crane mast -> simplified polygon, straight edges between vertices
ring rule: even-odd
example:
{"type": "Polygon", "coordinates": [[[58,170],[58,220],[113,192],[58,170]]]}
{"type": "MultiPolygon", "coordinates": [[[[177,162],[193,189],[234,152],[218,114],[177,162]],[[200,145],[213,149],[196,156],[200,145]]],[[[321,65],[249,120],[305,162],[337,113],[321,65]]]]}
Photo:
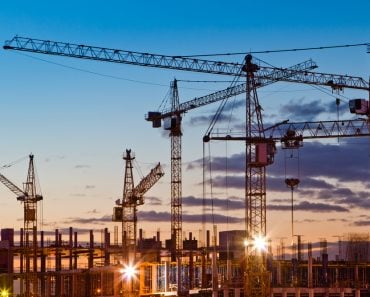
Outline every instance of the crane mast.
{"type": "Polygon", "coordinates": [[[128,148],[123,155],[123,159],[125,160],[125,168],[123,192],[123,198],[116,201],[116,203],[121,207],[115,207],[114,212],[113,221],[118,221],[122,222],[122,235],[123,255],[123,259],[125,263],[133,264],[136,252],[137,228],[137,206],[144,204],[144,194],[152,188],[157,181],[164,175],[163,169],[159,163],[144,177],[135,188],[134,184],[133,171],[133,165],[132,163],[135,158],[133,152],[128,148]]]}
{"type": "MultiPolygon", "coordinates": [[[[15,194],[17,195],[17,200],[22,202],[24,206],[24,219],[23,236],[21,240],[23,243],[23,250],[20,261],[21,267],[21,272],[25,272],[25,297],[34,296],[33,294],[37,294],[38,290],[37,269],[37,202],[41,201],[43,197],[37,194],[35,174],[34,163],[34,155],[30,154],[29,157],[29,164],[28,168],[27,179],[24,185],[24,190],[22,190],[8,179],[4,175],[0,174],[0,182],[2,183],[15,194]],[[25,271],[23,266],[25,263],[25,271]]],[[[21,290],[23,290],[23,280],[21,283],[21,290]]]]}
{"type": "Polygon", "coordinates": [[[134,198],[131,194],[134,188],[133,169],[132,161],[136,158],[132,155],[131,150],[127,149],[123,156],[124,161],[125,159],[125,169],[124,182],[122,204],[122,239],[124,254],[124,258],[123,256],[124,263],[129,263],[131,257],[130,253],[136,254],[136,233],[137,213],[136,215],[137,207],[137,202],[132,198],[134,198]]]}
{"type": "MultiPolygon", "coordinates": [[[[177,113],[174,117],[171,117],[169,125],[171,142],[171,241],[172,243],[171,260],[177,262],[177,281],[178,295],[181,296],[185,293],[186,289],[184,287],[182,280],[181,262],[182,250],[182,158],[181,160],[182,152],[182,147],[181,114],[177,113]]],[[[171,84],[171,108],[173,113],[178,109],[179,103],[179,96],[178,91],[177,82],[175,79],[171,84]]]]}
{"type": "MultiPolygon", "coordinates": [[[[145,177],[143,177],[137,186],[134,186],[133,169],[132,161],[136,158],[130,149],[126,149],[123,158],[125,161],[125,170],[123,192],[123,196],[122,200],[118,199],[115,203],[121,206],[113,208],[113,221],[122,222],[122,246],[123,270],[123,274],[125,274],[125,269],[134,269],[137,264],[136,254],[137,238],[137,207],[144,204],[144,194],[152,188],[157,181],[165,174],[159,162],[145,177]]],[[[138,285],[135,279],[128,280],[123,280],[123,292],[124,296],[134,296],[138,285]]],[[[130,278],[133,276],[128,276],[126,277],[130,278]]]]}
{"type": "Polygon", "coordinates": [[[266,235],[266,166],[272,163],[275,151],[274,142],[265,141],[261,110],[256,89],[256,83],[254,75],[258,70],[258,65],[252,63],[252,55],[247,55],[243,69],[246,73],[246,120],[245,127],[246,133],[245,178],[246,191],[245,192],[245,217],[246,243],[246,264],[245,268],[246,272],[244,282],[244,295],[250,297],[268,296],[269,288],[269,279],[267,270],[266,270],[264,250],[255,249],[249,244],[260,238],[264,239],[266,235]]]}

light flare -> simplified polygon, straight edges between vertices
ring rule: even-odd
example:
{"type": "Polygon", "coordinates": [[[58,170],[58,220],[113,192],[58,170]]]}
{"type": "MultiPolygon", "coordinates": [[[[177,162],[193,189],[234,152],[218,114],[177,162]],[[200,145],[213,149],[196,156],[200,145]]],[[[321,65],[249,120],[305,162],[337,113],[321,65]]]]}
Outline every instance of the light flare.
{"type": "Polygon", "coordinates": [[[120,270],[121,275],[122,273],[123,278],[129,280],[135,278],[138,273],[137,269],[135,265],[130,264],[128,265],[123,265],[125,266],[121,269],[120,270]]]}

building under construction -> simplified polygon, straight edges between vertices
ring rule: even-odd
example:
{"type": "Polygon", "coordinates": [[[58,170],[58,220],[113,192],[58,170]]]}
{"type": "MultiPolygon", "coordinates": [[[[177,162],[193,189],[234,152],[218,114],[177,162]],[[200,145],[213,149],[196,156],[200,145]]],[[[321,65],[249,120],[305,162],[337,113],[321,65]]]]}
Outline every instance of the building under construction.
{"type": "MultiPolygon", "coordinates": [[[[244,250],[245,231],[220,231],[217,246],[211,246],[208,231],[205,247],[201,247],[191,233],[183,242],[182,266],[178,269],[176,262],[171,261],[171,240],[161,241],[159,231],[154,238],[143,238],[141,229],[137,241],[136,262],[132,274],[122,262],[123,246],[117,242],[111,243],[111,237],[108,229],[101,230],[103,242],[96,242],[94,232],[90,231],[88,242],[79,242],[77,232],[70,228],[65,234],[55,229],[54,240],[45,242],[43,230],[38,235],[37,253],[31,253],[22,242],[18,241],[13,229],[2,229],[0,247],[0,273],[2,296],[28,296],[55,297],[60,296],[77,297],[100,296],[160,296],[177,295],[177,278],[179,274],[188,295],[201,296],[230,296],[237,297],[244,296],[244,285],[243,280],[245,271],[244,250]]],[[[324,239],[318,247],[313,248],[311,244],[303,245],[299,242],[293,250],[293,254],[284,253],[285,248],[280,242],[275,256],[270,248],[266,251],[267,265],[270,276],[269,296],[279,297],[298,296],[370,296],[369,235],[349,234],[338,243],[339,253],[335,255],[334,260],[329,260],[327,243],[324,239]]]]}
{"type": "MultiPolygon", "coordinates": [[[[286,68],[273,67],[247,53],[242,63],[205,60],[192,57],[169,56],[21,37],[17,36],[4,44],[4,49],[13,50],[83,59],[219,75],[236,78],[230,87],[180,104],[176,79],[171,85],[171,109],[164,112],[149,112],[146,118],[156,129],[163,124],[171,139],[171,237],[162,242],[159,233],[153,238],[143,238],[142,233],[137,237],[137,208],[144,203],[144,194],[164,175],[159,163],[135,187],[132,172],[134,155],[128,149],[123,157],[126,162],[123,196],[117,201],[113,213],[113,221],[122,223],[121,241],[118,240],[118,229],[114,231],[114,244],[111,243],[109,231],[105,228],[100,245],[95,243],[93,230],[89,235],[89,242],[83,243],[78,241],[78,234],[70,228],[67,235],[56,229],[53,242],[45,242],[45,233],[37,230],[37,202],[43,198],[37,194],[34,179],[32,157],[30,163],[25,190],[21,189],[1,174],[0,181],[17,195],[17,199],[24,203],[24,227],[20,232],[19,240],[15,240],[13,230],[4,230],[1,248],[3,290],[2,295],[25,296],[57,297],[66,296],[167,296],[211,295],[215,297],[332,296],[370,296],[368,289],[368,237],[359,235],[349,235],[341,244],[341,250],[345,249],[345,256],[339,253],[335,260],[329,260],[328,248],[325,241],[318,247],[308,244],[303,248],[299,239],[295,249],[287,255],[282,243],[275,256],[270,245],[262,241],[266,238],[266,171],[268,166],[274,163],[277,142],[281,143],[281,149],[297,150],[305,139],[369,136],[370,100],[359,98],[349,101],[350,112],[364,117],[359,119],[290,123],[284,121],[265,128],[263,122],[262,110],[257,93],[257,89],[279,81],[328,87],[334,92],[350,89],[364,91],[370,99],[370,89],[368,81],[360,77],[314,72],[317,65],[310,60],[286,68]],[[229,231],[218,236],[214,229],[211,241],[209,233],[203,230],[201,246],[191,233],[183,241],[182,218],[182,164],[181,157],[182,115],[190,110],[218,101],[222,102],[203,138],[204,143],[213,140],[245,142],[245,227],[243,231],[229,231]],[[225,135],[214,130],[214,121],[220,118],[226,99],[245,93],[245,124],[240,134],[227,131],[225,135]],[[239,84],[235,83],[241,78],[245,81],[239,84]]],[[[298,178],[285,180],[292,191],[292,234],[293,238],[293,189],[299,182],[298,178]]]]}

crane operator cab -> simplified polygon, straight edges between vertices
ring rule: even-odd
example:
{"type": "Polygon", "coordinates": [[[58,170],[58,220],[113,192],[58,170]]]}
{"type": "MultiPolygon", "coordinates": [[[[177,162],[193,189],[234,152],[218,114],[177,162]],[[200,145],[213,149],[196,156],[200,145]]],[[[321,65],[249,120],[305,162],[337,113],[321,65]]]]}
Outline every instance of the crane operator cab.
{"type": "Polygon", "coordinates": [[[261,142],[255,144],[255,152],[254,156],[252,156],[251,160],[250,165],[254,167],[261,167],[269,165],[273,163],[276,150],[275,142],[271,139],[271,141],[266,139],[265,141],[261,142]]]}
{"type": "Polygon", "coordinates": [[[349,106],[350,112],[355,114],[362,115],[370,115],[370,110],[369,103],[367,100],[363,99],[353,99],[349,101],[349,106]]]}

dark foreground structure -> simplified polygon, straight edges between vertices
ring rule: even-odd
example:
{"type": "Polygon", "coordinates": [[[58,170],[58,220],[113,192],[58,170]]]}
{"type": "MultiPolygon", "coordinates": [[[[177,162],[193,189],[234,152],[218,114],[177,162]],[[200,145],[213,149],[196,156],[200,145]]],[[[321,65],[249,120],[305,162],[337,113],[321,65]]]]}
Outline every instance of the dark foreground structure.
{"type": "MultiPolygon", "coordinates": [[[[63,240],[61,231],[55,230],[54,241],[44,241],[44,233],[40,231],[40,239],[34,249],[23,242],[15,243],[14,229],[2,229],[0,247],[0,296],[80,297],[101,296],[177,296],[177,276],[181,275],[181,280],[187,296],[240,297],[244,296],[244,272],[245,268],[243,243],[244,233],[238,230],[219,233],[219,243],[217,247],[210,246],[209,231],[204,247],[198,247],[198,242],[190,233],[188,239],[183,240],[183,250],[180,275],[176,262],[171,259],[171,240],[166,240],[164,246],[160,240],[160,234],[152,238],[143,238],[142,230],[138,239],[136,255],[137,263],[133,263],[134,269],[122,263],[122,246],[117,243],[118,236],[115,231],[114,245],[110,243],[110,234],[107,229],[101,230],[100,243],[94,242],[94,233],[90,230],[90,241],[79,244],[77,234],[69,227],[67,240],[63,240]]],[[[270,276],[269,295],[273,297],[361,297],[370,296],[370,263],[368,259],[368,248],[369,242],[367,236],[351,234],[339,247],[339,253],[334,260],[329,260],[325,241],[316,251],[309,243],[305,249],[299,242],[292,257],[284,254],[284,247],[280,245],[275,256],[269,251],[266,260],[270,276]]]]}

